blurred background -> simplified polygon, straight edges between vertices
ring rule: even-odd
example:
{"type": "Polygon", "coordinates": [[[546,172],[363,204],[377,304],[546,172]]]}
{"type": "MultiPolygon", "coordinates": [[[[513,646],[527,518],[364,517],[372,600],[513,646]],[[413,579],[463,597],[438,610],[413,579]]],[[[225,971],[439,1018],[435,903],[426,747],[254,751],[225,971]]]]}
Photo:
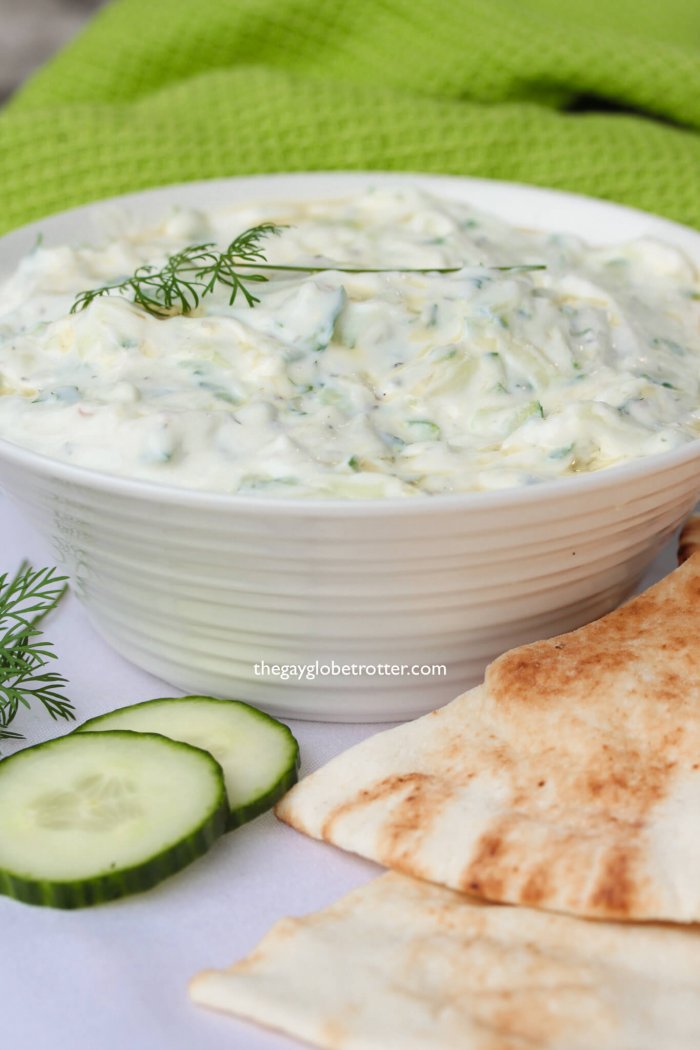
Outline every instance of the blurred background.
{"type": "Polygon", "coordinates": [[[0,0],[0,102],[4,102],[28,75],[74,35],[95,10],[104,4],[107,0],[0,0]]]}

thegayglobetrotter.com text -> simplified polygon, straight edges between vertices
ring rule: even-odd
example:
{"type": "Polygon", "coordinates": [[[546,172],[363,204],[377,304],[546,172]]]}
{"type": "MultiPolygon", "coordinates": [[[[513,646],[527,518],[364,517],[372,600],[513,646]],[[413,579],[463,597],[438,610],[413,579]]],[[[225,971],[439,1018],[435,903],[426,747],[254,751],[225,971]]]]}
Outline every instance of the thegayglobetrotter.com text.
{"type": "Polygon", "coordinates": [[[447,666],[442,664],[398,664],[376,663],[339,663],[334,660],[323,662],[317,660],[311,663],[271,663],[262,660],[252,665],[255,676],[273,677],[286,681],[293,678],[310,681],[320,677],[347,676],[394,676],[398,677],[403,676],[447,676],[447,666]]]}

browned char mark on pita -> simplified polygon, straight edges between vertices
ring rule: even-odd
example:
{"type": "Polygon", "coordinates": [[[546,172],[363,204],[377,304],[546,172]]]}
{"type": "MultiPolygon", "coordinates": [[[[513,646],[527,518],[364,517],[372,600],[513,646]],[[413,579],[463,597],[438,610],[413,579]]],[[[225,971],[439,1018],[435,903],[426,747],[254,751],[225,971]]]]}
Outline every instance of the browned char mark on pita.
{"type": "Polygon", "coordinates": [[[434,822],[455,790],[442,778],[419,772],[388,775],[369,787],[361,790],[352,798],[329,813],[322,826],[321,835],[327,841],[336,841],[335,830],[339,822],[349,814],[376,804],[392,800],[390,816],[383,824],[378,845],[377,860],[388,867],[419,877],[426,877],[415,855],[422,840],[429,833],[434,822]]]}
{"type": "Polygon", "coordinates": [[[475,853],[464,874],[461,888],[469,893],[492,900],[505,900],[505,884],[513,875],[513,860],[509,858],[509,849],[507,837],[508,820],[505,820],[495,824],[479,838],[475,853]]]}
{"type": "Polygon", "coordinates": [[[609,852],[596,885],[590,896],[591,906],[607,915],[616,915],[624,917],[634,914],[634,907],[637,894],[637,886],[633,868],[636,857],[634,849],[627,849],[620,847],[609,852]]]}
{"type": "Polygon", "coordinates": [[[599,838],[585,838],[572,831],[533,837],[531,851],[523,845],[523,838],[518,834],[519,819],[511,816],[498,821],[480,837],[473,857],[465,869],[459,888],[469,894],[495,901],[503,901],[530,906],[567,910],[571,908],[584,913],[601,917],[624,919],[643,911],[647,880],[643,870],[643,852],[630,829],[621,832],[618,841],[608,830],[599,838]],[[566,887],[564,895],[560,893],[561,887],[566,887]]]}

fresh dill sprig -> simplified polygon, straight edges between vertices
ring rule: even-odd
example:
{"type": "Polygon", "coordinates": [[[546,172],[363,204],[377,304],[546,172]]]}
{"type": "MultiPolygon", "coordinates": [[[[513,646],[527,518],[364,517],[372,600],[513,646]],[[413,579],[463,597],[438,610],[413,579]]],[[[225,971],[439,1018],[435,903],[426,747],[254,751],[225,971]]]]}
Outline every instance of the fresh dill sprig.
{"type": "Polygon", "coordinates": [[[96,299],[106,295],[131,293],[134,302],[153,315],[159,317],[190,313],[198,307],[202,297],[212,292],[218,283],[230,288],[230,304],[234,303],[240,292],[250,307],[259,301],[246,284],[267,281],[266,276],[256,273],[243,275],[238,271],[243,267],[258,266],[265,258],[258,242],[264,237],[279,233],[282,227],[267,223],[245,231],[234,239],[223,252],[218,251],[213,241],[190,246],[170,256],[160,270],[149,264],[138,267],[133,275],[118,283],[78,293],[71,309],[72,313],[85,309],[96,299]]]}
{"type": "MultiPolygon", "coordinates": [[[[212,293],[218,284],[230,289],[229,304],[233,305],[240,293],[250,308],[260,301],[248,284],[267,282],[269,278],[262,271],[287,271],[309,273],[319,273],[331,270],[346,273],[393,273],[444,274],[459,272],[464,266],[417,268],[391,267],[387,268],[274,264],[268,263],[259,242],[267,236],[279,234],[284,227],[270,223],[265,223],[249,229],[238,235],[224,251],[218,251],[213,241],[188,247],[170,256],[162,268],[147,264],[138,267],[133,275],[120,282],[81,292],[77,296],[71,308],[71,314],[85,309],[96,299],[113,294],[131,296],[133,302],[155,317],[164,318],[177,314],[188,314],[197,309],[203,297],[212,293]],[[253,269],[255,273],[239,272],[253,269]]],[[[546,269],[542,264],[488,267],[497,271],[528,271],[546,269]]]]}
{"type": "Polygon", "coordinates": [[[58,575],[53,567],[33,570],[27,562],[23,562],[14,577],[10,578],[7,573],[0,575],[0,739],[20,739],[21,735],[8,729],[18,712],[20,705],[29,708],[33,702],[41,703],[53,720],[75,718],[73,705],[61,694],[67,680],[60,673],[44,670],[55,656],[51,643],[43,638],[39,624],[57,605],[67,590],[66,577],[58,575]]]}

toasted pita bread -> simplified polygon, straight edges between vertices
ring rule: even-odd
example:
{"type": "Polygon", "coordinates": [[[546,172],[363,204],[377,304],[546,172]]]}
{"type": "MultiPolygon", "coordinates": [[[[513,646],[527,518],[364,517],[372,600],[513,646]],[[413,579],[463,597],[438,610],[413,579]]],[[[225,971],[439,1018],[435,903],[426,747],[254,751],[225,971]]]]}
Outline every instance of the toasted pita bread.
{"type": "Polygon", "coordinates": [[[442,709],[362,742],[301,782],[277,806],[277,816],[298,829],[403,872],[494,901],[517,903],[592,917],[687,922],[700,920],[700,555],[695,555],[659,584],[602,619],[569,634],[518,648],[497,659],[487,670],[485,685],[466,693],[442,709]]]}
{"type": "Polygon", "coordinates": [[[194,1002],[268,1025],[329,1050],[521,1050],[697,1050],[700,1042],[700,932],[686,928],[595,923],[531,910],[481,904],[446,889],[391,873],[371,882],[325,910],[301,919],[278,922],[249,957],[225,971],[200,974],[189,987],[194,1002]]]}

